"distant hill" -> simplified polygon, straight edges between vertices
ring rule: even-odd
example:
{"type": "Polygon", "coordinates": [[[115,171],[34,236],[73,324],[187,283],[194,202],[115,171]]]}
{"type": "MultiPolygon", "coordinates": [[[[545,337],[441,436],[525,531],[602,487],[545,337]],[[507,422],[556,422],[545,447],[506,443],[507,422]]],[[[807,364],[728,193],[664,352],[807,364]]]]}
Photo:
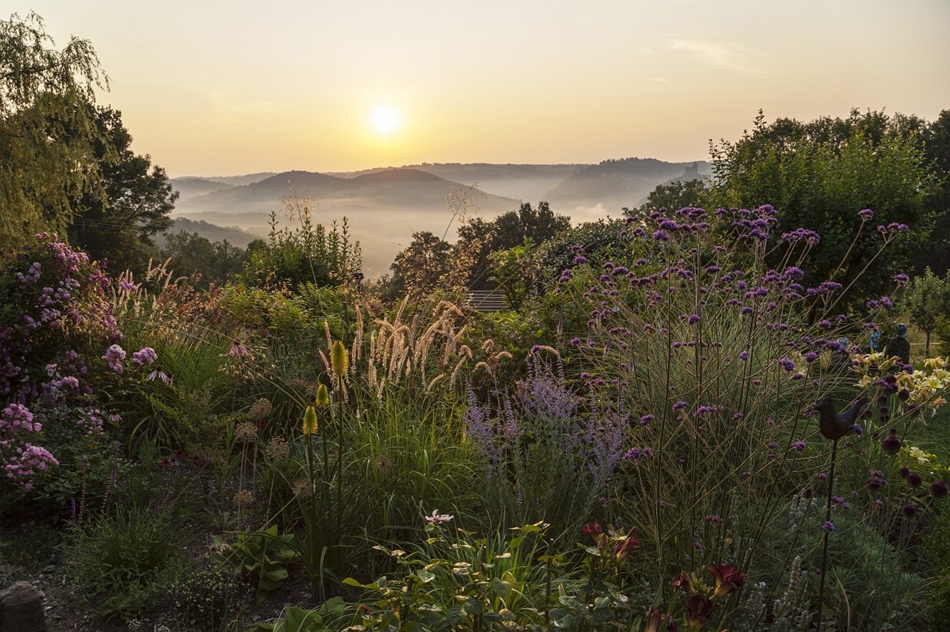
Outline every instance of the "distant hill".
{"type": "MultiPolygon", "coordinates": [[[[578,169],[588,166],[579,164],[551,165],[473,163],[421,163],[402,167],[426,172],[454,182],[470,185],[477,182],[479,189],[496,195],[533,203],[544,200],[543,195],[558,184],[575,173],[578,169]]],[[[363,175],[377,173],[386,169],[379,168],[353,172],[342,172],[328,174],[345,178],[353,178],[363,175]]]]}
{"type": "Polygon", "coordinates": [[[243,186],[254,183],[272,176],[274,172],[268,172],[239,176],[217,177],[200,177],[188,176],[169,179],[172,188],[180,194],[179,201],[185,201],[196,196],[237,186],[243,186]]]}
{"type": "Polygon", "coordinates": [[[231,185],[234,186],[243,186],[258,182],[276,174],[276,172],[260,172],[251,174],[236,176],[229,176],[219,177],[215,176],[203,178],[204,179],[231,185]]]}
{"type": "MultiPolygon", "coordinates": [[[[450,192],[465,188],[462,184],[417,169],[399,168],[366,173],[350,178],[346,178],[304,171],[294,171],[278,174],[249,185],[225,189],[193,197],[177,206],[177,212],[218,211],[235,213],[267,212],[280,209],[280,199],[289,193],[291,186],[298,197],[312,196],[319,209],[361,210],[406,208],[417,211],[429,210],[442,212],[445,208],[445,198],[450,192]]],[[[520,201],[486,193],[480,197],[479,204],[484,212],[495,214],[517,208],[520,201]]]]}
{"type": "Polygon", "coordinates": [[[170,183],[173,189],[180,194],[179,200],[183,201],[203,194],[228,188],[232,186],[228,184],[203,178],[193,177],[182,177],[170,179],[170,183]]]}
{"type": "Polygon", "coordinates": [[[590,207],[599,206],[609,212],[618,212],[621,208],[638,206],[658,185],[677,179],[689,179],[701,177],[712,173],[709,164],[704,161],[683,163],[671,163],[653,159],[627,158],[625,159],[604,161],[599,164],[582,168],[549,191],[546,196],[552,207],[569,214],[572,207],[590,207]]]}
{"type": "Polygon", "coordinates": [[[428,231],[454,241],[458,224],[450,224],[452,213],[445,205],[446,196],[477,181],[480,193],[474,201],[481,217],[489,220],[502,213],[519,208],[521,202],[549,201],[554,212],[571,216],[575,223],[619,214],[622,207],[638,206],[655,187],[675,179],[689,179],[710,174],[711,170],[707,161],[671,163],[653,159],[630,158],[604,161],[596,165],[571,164],[551,165],[469,163],[425,163],[398,168],[376,168],[356,172],[322,173],[300,171],[219,178],[176,178],[172,184],[183,188],[173,215],[214,225],[234,225],[256,236],[267,236],[269,214],[275,212],[282,226],[287,224],[280,201],[292,187],[298,198],[309,196],[314,200],[313,221],[327,226],[348,217],[351,236],[362,243],[366,273],[386,273],[395,256],[411,242],[413,231],[428,231]],[[187,187],[195,194],[184,195],[187,187]],[[202,186],[209,190],[198,193],[202,186]]]}

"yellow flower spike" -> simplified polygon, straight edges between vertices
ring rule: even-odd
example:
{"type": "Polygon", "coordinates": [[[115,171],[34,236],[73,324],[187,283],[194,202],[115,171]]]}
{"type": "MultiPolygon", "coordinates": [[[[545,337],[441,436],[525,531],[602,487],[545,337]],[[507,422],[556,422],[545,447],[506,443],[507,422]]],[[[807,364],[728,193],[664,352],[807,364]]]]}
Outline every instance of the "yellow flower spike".
{"type": "Polygon", "coordinates": [[[315,402],[318,407],[322,407],[329,404],[329,397],[328,390],[325,384],[321,383],[318,388],[316,393],[315,402]]]}
{"type": "Polygon", "coordinates": [[[342,342],[338,340],[333,343],[331,351],[331,368],[334,374],[338,378],[342,378],[345,374],[348,368],[348,356],[345,348],[342,342]]]}
{"type": "Polygon", "coordinates": [[[318,422],[316,412],[313,406],[308,406],[305,412],[303,423],[303,435],[308,436],[316,433],[318,429],[318,422]]]}

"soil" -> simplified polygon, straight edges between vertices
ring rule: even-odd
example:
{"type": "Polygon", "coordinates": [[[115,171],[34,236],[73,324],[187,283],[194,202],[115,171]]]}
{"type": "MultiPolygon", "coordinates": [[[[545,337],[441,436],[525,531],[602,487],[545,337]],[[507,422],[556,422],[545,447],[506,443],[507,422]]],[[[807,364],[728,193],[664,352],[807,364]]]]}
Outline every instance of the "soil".
{"type": "MultiPolygon", "coordinates": [[[[170,604],[140,621],[126,623],[117,619],[107,620],[79,608],[62,566],[53,564],[25,574],[22,569],[0,567],[0,578],[5,573],[14,581],[27,581],[42,593],[45,604],[47,632],[127,632],[134,629],[143,632],[207,632],[180,625],[174,607],[170,604]]],[[[244,630],[246,626],[258,623],[273,623],[280,615],[284,607],[316,608],[319,603],[308,579],[297,569],[291,568],[289,579],[263,603],[256,604],[249,589],[236,630],[244,630]]]]}

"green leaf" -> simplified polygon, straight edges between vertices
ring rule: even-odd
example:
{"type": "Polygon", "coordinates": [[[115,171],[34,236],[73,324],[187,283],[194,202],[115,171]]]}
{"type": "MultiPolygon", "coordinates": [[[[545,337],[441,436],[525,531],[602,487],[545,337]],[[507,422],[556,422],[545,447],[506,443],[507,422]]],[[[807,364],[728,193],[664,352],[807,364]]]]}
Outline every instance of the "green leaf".
{"type": "Polygon", "coordinates": [[[607,608],[595,608],[593,612],[593,617],[596,621],[605,622],[610,621],[614,619],[614,615],[611,609],[607,608]]]}
{"type": "Polygon", "coordinates": [[[506,599],[510,593],[512,588],[511,584],[498,578],[494,578],[491,582],[492,591],[498,596],[506,599]]]}
{"type": "Polygon", "coordinates": [[[471,599],[465,602],[464,607],[465,611],[471,614],[476,616],[484,614],[484,606],[481,602],[471,599]]]}

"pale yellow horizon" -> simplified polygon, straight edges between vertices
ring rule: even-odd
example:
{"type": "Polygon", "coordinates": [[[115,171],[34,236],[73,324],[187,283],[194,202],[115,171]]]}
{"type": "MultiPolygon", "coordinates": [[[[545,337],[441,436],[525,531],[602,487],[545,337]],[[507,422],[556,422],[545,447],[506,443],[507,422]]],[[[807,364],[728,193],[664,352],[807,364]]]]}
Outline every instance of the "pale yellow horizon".
{"type": "Polygon", "coordinates": [[[950,106],[950,3],[945,1],[803,0],[795,3],[731,0],[608,1],[585,3],[556,0],[452,2],[429,0],[326,2],[211,2],[172,0],[159,3],[111,0],[11,0],[2,17],[36,10],[61,48],[71,35],[91,40],[112,83],[99,100],[121,111],[138,153],[147,153],[172,176],[220,176],[295,169],[328,172],[420,163],[589,163],[634,156],[680,161],[708,159],[709,140],[736,140],[762,108],[767,119],[847,116],[851,108],[913,114],[931,121],[950,106]],[[398,114],[399,128],[383,134],[370,123],[374,112],[385,105],[398,114]]]}

